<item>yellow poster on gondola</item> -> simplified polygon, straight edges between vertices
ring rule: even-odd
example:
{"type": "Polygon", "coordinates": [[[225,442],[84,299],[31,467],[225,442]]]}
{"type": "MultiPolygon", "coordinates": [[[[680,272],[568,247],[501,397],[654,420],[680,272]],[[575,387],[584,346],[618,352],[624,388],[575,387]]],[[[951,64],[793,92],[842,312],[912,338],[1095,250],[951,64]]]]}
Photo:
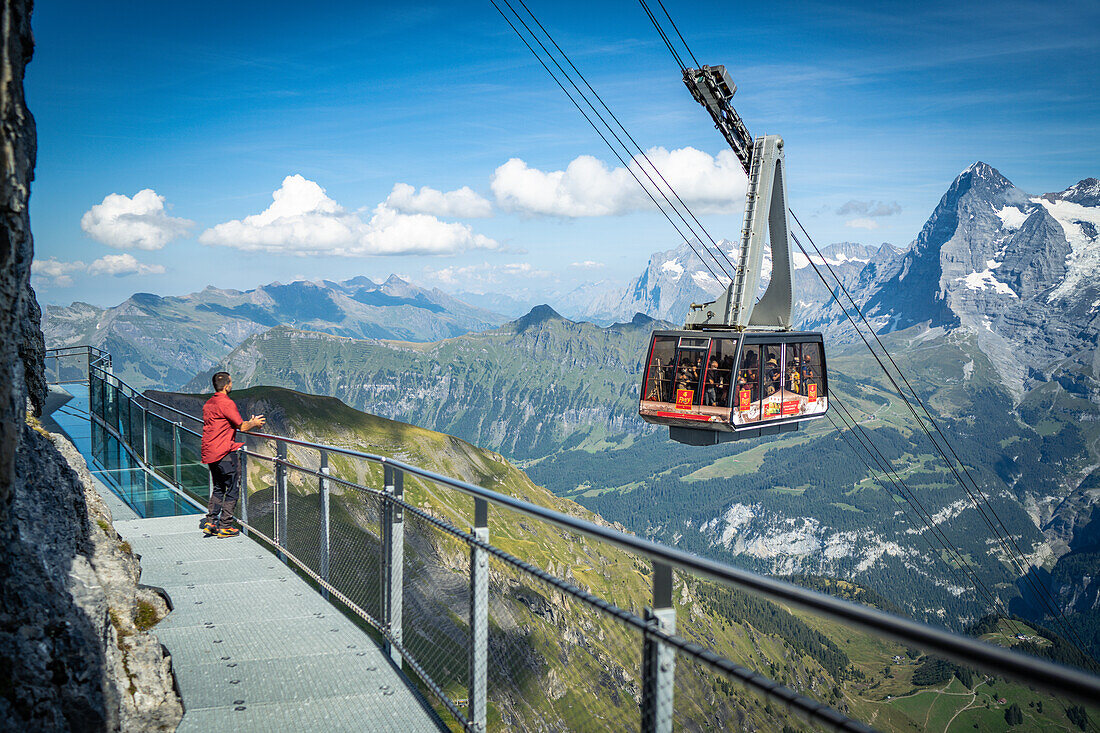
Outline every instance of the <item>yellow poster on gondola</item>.
{"type": "Polygon", "coordinates": [[[688,389],[677,389],[676,398],[676,409],[685,410],[689,410],[692,408],[693,396],[694,390],[688,389]]]}

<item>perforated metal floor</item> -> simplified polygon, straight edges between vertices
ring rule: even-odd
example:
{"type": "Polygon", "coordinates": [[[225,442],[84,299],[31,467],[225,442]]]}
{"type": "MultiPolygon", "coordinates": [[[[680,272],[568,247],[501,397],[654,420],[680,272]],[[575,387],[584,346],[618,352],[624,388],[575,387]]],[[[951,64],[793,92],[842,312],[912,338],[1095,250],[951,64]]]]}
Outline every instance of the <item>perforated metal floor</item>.
{"type": "Polygon", "coordinates": [[[444,729],[431,709],[392,664],[372,638],[334,608],[277,558],[245,536],[229,539],[204,538],[199,530],[197,515],[116,521],[116,529],[141,557],[142,583],[166,589],[175,608],[154,630],[170,653],[186,711],[179,732],[209,730],[211,726],[252,731],[437,731],[444,729]]]}

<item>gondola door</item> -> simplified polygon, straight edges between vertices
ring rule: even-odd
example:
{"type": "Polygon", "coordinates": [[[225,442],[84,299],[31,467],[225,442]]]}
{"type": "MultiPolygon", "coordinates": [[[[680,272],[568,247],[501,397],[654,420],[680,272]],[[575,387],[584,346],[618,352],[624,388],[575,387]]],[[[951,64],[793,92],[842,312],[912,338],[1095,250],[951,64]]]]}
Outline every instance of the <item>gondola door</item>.
{"type": "Polygon", "coordinates": [[[703,396],[711,339],[694,337],[680,337],[677,351],[674,382],[674,402],[676,410],[691,411],[694,406],[700,405],[703,396]]]}

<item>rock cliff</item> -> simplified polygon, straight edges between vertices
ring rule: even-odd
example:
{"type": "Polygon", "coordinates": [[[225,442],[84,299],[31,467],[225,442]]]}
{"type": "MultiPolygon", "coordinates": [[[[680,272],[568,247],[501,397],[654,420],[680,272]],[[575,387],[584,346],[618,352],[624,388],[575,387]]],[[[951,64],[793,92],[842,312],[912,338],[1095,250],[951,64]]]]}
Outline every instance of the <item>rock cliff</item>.
{"type": "Polygon", "coordinates": [[[35,123],[24,102],[23,75],[34,49],[30,25],[31,1],[6,0],[0,11],[0,241],[0,730],[174,730],[183,713],[173,686],[169,659],[148,628],[167,614],[166,604],[154,591],[140,587],[138,561],[114,533],[109,512],[95,492],[87,469],[71,444],[40,429],[30,413],[39,413],[45,399],[44,350],[39,311],[29,280],[33,246],[27,207],[36,154],[35,123]]]}

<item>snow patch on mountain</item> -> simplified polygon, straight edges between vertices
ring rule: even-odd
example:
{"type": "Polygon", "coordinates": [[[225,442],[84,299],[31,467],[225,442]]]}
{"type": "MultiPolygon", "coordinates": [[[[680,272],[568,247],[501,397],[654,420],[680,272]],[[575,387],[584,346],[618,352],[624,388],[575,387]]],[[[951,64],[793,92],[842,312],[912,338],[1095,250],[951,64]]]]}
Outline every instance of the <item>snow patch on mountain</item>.
{"type": "Polygon", "coordinates": [[[664,272],[672,273],[673,280],[678,281],[684,272],[684,267],[676,261],[667,261],[661,265],[661,270],[664,272]]]}
{"type": "Polygon", "coordinates": [[[1053,290],[1047,298],[1048,303],[1066,299],[1094,277],[1100,266],[1100,239],[1097,234],[1100,227],[1100,208],[1082,205],[1064,200],[1051,201],[1044,197],[1030,199],[1035,203],[1042,205],[1061,227],[1071,247],[1071,252],[1066,258],[1067,273],[1060,285],[1053,290]]]}
{"type": "MultiPolygon", "coordinates": [[[[978,291],[991,289],[998,294],[1008,295],[1012,297],[1018,297],[1011,287],[995,278],[992,271],[993,268],[987,268],[986,270],[978,272],[973,272],[958,280],[964,283],[968,289],[978,291]]],[[[995,263],[997,266],[1001,263],[995,263]]]]}
{"type": "Polygon", "coordinates": [[[1018,229],[1026,219],[1029,212],[1022,211],[1017,206],[1005,206],[999,210],[993,209],[1002,222],[1005,229],[1013,230],[1018,229]]]}
{"type": "Polygon", "coordinates": [[[870,258],[849,256],[845,253],[840,253],[834,257],[820,256],[816,256],[808,257],[801,252],[796,252],[792,254],[792,265],[794,269],[799,270],[810,266],[811,262],[819,266],[827,264],[831,266],[835,267],[848,263],[858,263],[865,264],[870,262],[870,258]]]}

